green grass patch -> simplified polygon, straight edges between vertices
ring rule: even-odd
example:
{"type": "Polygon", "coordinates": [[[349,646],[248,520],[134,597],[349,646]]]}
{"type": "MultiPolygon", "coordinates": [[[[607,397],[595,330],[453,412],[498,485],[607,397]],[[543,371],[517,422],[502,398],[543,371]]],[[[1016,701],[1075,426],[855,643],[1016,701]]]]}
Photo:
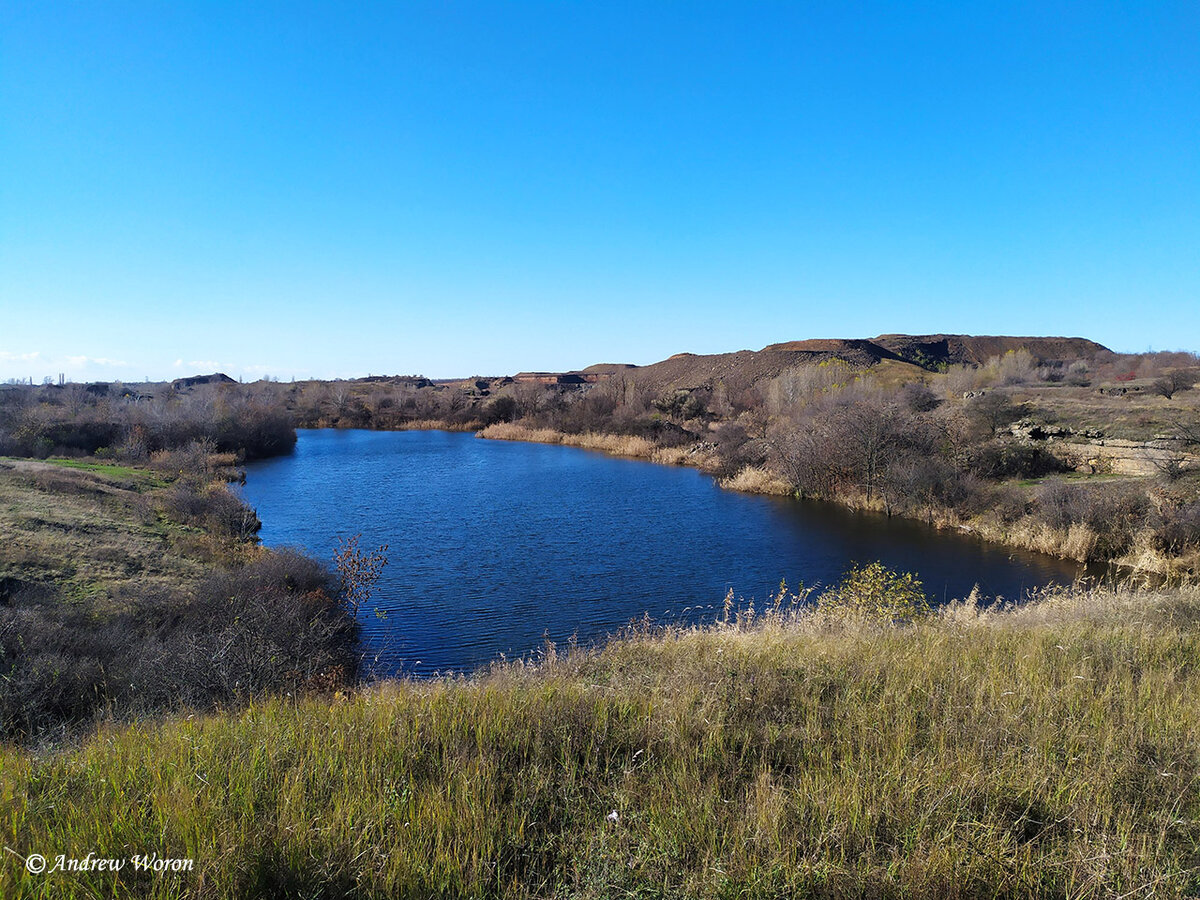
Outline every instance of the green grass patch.
{"type": "Polygon", "coordinates": [[[135,481],[149,486],[160,487],[168,483],[162,477],[145,469],[117,464],[100,462],[84,459],[50,458],[44,461],[59,467],[95,473],[109,478],[135,481]]]}

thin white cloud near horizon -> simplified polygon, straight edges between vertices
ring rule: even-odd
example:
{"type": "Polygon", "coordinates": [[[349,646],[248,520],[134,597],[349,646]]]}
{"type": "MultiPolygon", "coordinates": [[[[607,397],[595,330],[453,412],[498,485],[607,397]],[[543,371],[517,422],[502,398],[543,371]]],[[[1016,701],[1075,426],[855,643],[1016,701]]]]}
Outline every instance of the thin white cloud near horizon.
{"type": "Polygon", "coordinates": [[[65,358],[68,368],[82,368],[90,365],[120,367],[129,367],[128,363],[122,360],[118,360],[104,357],[91,357],[84,355],[66,356],[65,358]]]}
{"type": "Polygon", "coordinates": [[[127,376],[132,367],[129,362],[117,358],[84,354],[45,355],[40,351],[17,352],[0,349],[0,379],[33,379],[36,383],[46,378],[56,379],[61,374],[73,380],[120,380],[127,376]]]}
{"type": "MultiPolygon", "coordinates": [[[[71,381],[117,381],[144,380],[157,372],[167,380],[177,376],[166,375],[160,367],[150,365],[148,374],[136,371],[139,365],[118,358],[83,354],[45,355],[40,351],[24,351],[0,350],[0,381],[17,380],[39,383],[48,378],[55,381],[61,373],[71,381]]],[[[170,364],[171,368],[182,374],[207,374],[219,371],[236,378],[248,376],[252,379],[281,374],[284,367],[259,363],[240,365],[209,359],[195,359],[189,360],[179,357],[170,364]]]]}

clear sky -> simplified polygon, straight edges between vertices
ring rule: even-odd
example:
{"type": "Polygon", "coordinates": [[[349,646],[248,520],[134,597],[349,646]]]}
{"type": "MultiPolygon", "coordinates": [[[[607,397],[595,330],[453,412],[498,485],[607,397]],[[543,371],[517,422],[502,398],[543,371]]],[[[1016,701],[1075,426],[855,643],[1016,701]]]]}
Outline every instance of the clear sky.
{"type": "Polygon", "coordinates": [[[1200,349],[1200,3],[975,3],[731,2],[127,3],[0,0],[0,377],[165,378],[219,369],[235,376],[321,377],[420,372],[433,377],[579,367],[602,361],[649,363],[680,351],[719,352],[808,337],[945,332],[1085,335],[1120,350],[1200,349]]]}

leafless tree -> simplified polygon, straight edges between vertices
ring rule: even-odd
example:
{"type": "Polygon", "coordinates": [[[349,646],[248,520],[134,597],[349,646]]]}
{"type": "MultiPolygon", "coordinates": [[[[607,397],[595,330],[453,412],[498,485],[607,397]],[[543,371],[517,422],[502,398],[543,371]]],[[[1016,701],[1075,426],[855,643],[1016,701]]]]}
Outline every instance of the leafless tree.
{"type": "Polygon", "coordinates": [[[1176,369],[1154,380],[1150,386],[1152,391],[1169,400],[1173,398],[1175,394],[1190,389],[1196,385],[1198,379],[1193,371],[1176,369]]]}
{"type": "Polygon", "coordinates": [[[343,538],[334,554],[334,561],[339,579],[340,594],[352,610],[357,612],[361,605],[369,599],[387,561],[388,544],[384,544],[375,550],[367,551],[359,547],[360,533],[347,538],[343,538]]]}
{"type": "Polygon", "coordinates": [[[1000,428],[1018,419],[1024,412],[1023,407],[1013,402],[1008,395],[1000,391],[989,391],[981,396],[968,400],[964,406],[968,418],[989,430],[990,435],[994,436],[1000,428]]]}

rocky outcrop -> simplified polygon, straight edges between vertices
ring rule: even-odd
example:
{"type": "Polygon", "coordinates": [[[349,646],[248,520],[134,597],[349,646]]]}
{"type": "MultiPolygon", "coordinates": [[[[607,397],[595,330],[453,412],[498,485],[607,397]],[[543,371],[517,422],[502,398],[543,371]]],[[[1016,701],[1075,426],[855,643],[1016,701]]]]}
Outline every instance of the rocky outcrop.
{"type": "Polygon", "coordinates": [[[1085,466],[1094,472],[1136,476],[1152,476],[1165,473],[1172,469],[1189,469],[1200,468],[1200,457],[1184,451],[1180,442],[1167,440],[1135,441],[1113,439],[1065,443],[1064,450],[1076,464],[1077,468],[1085,466]]]}
{"type": "Polygon", "coordinates": [[[1175,469],[1200,468],[1200,456],[1195,455],[1180,439],[1165,437],[1144,441],[1107,438],[1097,429],[1074,430],[1060,425],[1035,423],[1029,420],[1022,420],[1010,426],[1010,433],[1016,438],[1031,442],[1043,442],[1047,450],[1079,471],[1089,473],[1103,473],[1136,476],[1153,476],[1175,469]]]}

